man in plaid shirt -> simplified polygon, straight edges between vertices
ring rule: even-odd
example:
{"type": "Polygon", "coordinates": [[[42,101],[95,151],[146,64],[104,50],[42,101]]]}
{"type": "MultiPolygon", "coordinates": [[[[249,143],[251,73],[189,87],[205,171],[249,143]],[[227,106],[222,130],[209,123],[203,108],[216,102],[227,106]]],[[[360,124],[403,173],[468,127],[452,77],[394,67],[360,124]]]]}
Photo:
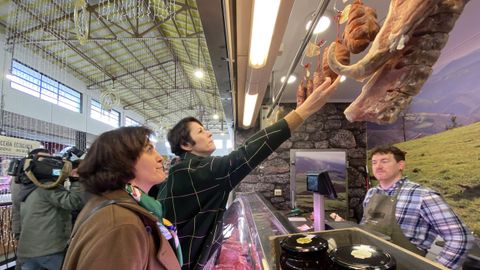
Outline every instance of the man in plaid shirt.
{"type": "Polygon", "coordinates": [[[361,223],[368,228],[384,233],[392,238],[392,242],[420,255],[425,255],[438,235],[445,241],[445,246],[436,259],[440,263],[449,268],[457,270],[473,242],[473,236],[464,224],[443,199],[439,193],[413,182],[409,181],[407,177],[401,176],[405,166],[405,152],[393,146],[381,146],[371,150],[371,157],[373,174],[380,184],[376,187],[369,189],[363,202],[364,212],[361,223]]]}
{"type": "Polygon", "coordinates": [[[215,149],[211,133],[204,128],[200,121],[192,117],[188,117],[183,119],[168,132],[168,139],[173,153],[180,157],[178,161],[172,163],[169,173],[168,181],[160,188],[159,199],[165,208],[165,217],[171,221],[177,227],[179,239],[182,247],[184,262],[183,269],[203,269],[207,261],[221,245],[222,237],[223,216],[229,192],[252,170],[272,153],[279,146],[291,136],[291,131],[300,126],[303,121],[322,107],[338,85],[338,78],[333,84],[329,78],[320,86],[295,110],[289,113],[285,118],[255,134],[236,150],[223,157],[215,157],[211,155],[215,149]]]}

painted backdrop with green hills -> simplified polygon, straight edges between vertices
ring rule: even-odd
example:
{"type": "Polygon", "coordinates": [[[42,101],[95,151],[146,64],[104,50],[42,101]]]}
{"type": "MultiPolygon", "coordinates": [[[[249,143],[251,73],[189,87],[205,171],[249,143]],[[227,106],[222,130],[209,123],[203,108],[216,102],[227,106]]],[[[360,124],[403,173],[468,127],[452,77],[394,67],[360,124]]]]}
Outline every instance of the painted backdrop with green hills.
{"type": "Polygon", "coordinates": [[[398,147],[407,152],[406,159],[406,169],[404,174],[408,176],[411,180],[429,187],[441,193],[452,208],[478,237],[480,236],[480,122],[466,126],[460,127],[418,139],[395,144],[398,147]]]}

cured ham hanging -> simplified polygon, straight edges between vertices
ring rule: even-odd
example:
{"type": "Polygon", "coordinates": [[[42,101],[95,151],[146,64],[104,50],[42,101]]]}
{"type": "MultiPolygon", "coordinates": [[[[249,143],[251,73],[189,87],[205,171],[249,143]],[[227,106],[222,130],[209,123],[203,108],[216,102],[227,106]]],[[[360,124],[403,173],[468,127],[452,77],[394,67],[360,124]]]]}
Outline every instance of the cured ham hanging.
{"type": "MultiPolygon", "coordinates": [[[[447,42],[448,36],[468,0],[392,0],[385,21],[372,43],[367,54],[359,61],[351,65],[345,65],[337,55],[337,44],[333,42],[328,51],[328,63],[331,69],[336,73],[361,81],[368,79],[363,87],[360,96],[344,111],[348,121],[367,121],[379,124],[387,124],[395,122],[399,114],[403,110],[411,103],[412,99],[420,90],[432,71],[432,67],[440,56],[440,52],[447,42]]],[[[351,37],[361,34],[355,34],[355,29],[345,34],[347,47],[357,50],[351,37]]],[[[365,17],[369,13],[368,9],[364,9],[365,17]]]]}

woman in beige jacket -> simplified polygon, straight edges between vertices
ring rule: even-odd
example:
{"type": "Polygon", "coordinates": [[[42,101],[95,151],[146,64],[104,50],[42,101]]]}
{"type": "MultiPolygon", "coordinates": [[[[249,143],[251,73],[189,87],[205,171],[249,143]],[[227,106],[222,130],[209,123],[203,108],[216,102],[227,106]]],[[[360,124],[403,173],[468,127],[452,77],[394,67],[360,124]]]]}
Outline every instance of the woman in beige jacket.
{"type": "Polygon", "coordinates": [[[88,191],[94,194],[78,217],[74,227],[65,259],[62,269],[179,269],[182,262],[182,256],[175,229],[167,220],[163,219],[163,212],[160,203],[146,194],[153,185],[163,182],[166,177],[162,163],[162,158],[149,140],[152,131],[145,127],[123,127],[102,134],[93,144],[78,170],[80,180],[88,191]]]}

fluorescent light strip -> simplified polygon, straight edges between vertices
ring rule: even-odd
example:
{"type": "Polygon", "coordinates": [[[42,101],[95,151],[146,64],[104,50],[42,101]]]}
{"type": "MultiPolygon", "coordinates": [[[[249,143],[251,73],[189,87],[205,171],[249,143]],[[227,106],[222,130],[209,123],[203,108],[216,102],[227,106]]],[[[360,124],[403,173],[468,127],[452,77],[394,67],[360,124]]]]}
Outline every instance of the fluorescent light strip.
{"type": "Polygon", "coordinates": [[[257,103],[258,94],[251,95],[247,93],[245,97],[244,106],[244,111],[243,124],[245,127],[249,127],[252,123],[253,114],[255,109],[256,101],[257,103]]]}
{"type": "Polygon", "coordinates": [[[250,66],[257,69],[262,67],[266,64],[270,46],[277,17],[280,4],[280,0],[254,0],[254,11],[251,34],[249,58],[250,66]]]}

